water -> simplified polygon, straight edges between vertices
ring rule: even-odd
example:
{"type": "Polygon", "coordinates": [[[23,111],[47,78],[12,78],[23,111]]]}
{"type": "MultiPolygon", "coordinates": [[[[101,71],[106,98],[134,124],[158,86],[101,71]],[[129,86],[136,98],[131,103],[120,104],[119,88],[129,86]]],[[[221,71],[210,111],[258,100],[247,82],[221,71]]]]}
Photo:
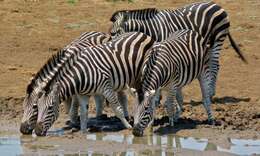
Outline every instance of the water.
{"type": "Polygon", "coordinates": [[[0,137],[0,151],[1,155],[15,155],[20,154],[22,153],[22,149],[20,141],[20,139],[16,137],[0,137]]]}
{"type": "MultiPolygon", "coordinates": [[[[122,135],[108,134],[89,134],[88,136],[87,134],[87,139],[94,140],[111,141],[115,141],[121,143],[126,142],[129,144],[143,144],[161,146],[163,150],[164,149],[173,148],[180,148],[196,150],[201,151],[219,151],[226,152],[239,155],[245,155],[260,154],[260,140],[256,140],[232,139],[228,139],[231,145],[228,149],[224,148],[208,142],[208,139],[204,139],[189,137],[180,137],[173,135],[162,135],[164,136],[155,135],[148,137],[148,136],[144,138],[136,138],[132,135],[128,135],[126,136],[122,135]]],[[[165,154],[160,154],[163,155],[165,154]]]]}
{"type": "MultiPolygon", "coordinates": [[[[173,135],[164,135],[162,136],[156,135],[141,137],[135,137],[132,135],[127,135],[112,133],[94,133],[85,135],[86,139],[86,143],[92,141],[99,141],[109,144],[113,142],[115,145],[126,144],[126,150],[118,153],[118,149],[111,149],[107,155],[120,155],[124,156],[147,155],[160,155],[158,156],[174,155],[174,151],[181,149],[187,149],[199,151],[218,151],[232,153],[230,154],[245,155],[260,154],[260,140],[252,140],[232,139],[228,139],[231,147],[225,148],[208,142],[208,139],[195,138],[191,137],[180,137],[173,135]],[[142,145],[149,147],[147,151],[144,146],[144,149],[139,149],[133,146],[135,145],[142,145]]],[[[41,155],[41,153],[46,154],[58,155],[75,154],[80,154],[84,153],[90,156],[106,155],[88,149],[87,151],[79,151],[72,153],[68,153],[72,151],[63,146],[64,142],[57,142],[57,145],[47,144],[34,144],[42,140],[51,141],[54,137],[57,140],[61,139],[60,134],[58,136],[54,136],[39,138],[30,136],[22,137],[17,136],[9,137],[0,137],[0,155],[19,155],[23,154],[25,155],[30,154],[34,154],[41,155]]],[[[53,133],[50,134],[54,135],[53,133]]]]}

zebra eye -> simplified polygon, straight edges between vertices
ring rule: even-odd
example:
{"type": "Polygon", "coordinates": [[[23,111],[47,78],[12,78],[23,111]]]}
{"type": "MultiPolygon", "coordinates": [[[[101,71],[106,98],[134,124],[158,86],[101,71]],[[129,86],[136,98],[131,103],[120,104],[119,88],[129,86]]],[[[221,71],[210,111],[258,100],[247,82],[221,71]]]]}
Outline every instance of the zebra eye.
{"type": "Polygon", "coordinates": [[[37,104],[33,104],[33,108],[36,109],[37,108],[37,104]]]}
{"type": "Polygon", "coordinates": [[[38,97],[38,98],[42,97],[43,93],[44,92],[39,92],[38,97]]]}
{"type": "Polygon", "coordinates": [[[48,109],[53,109],[53,105],[51,105],[53,104],[49,105],[48,109]]]}

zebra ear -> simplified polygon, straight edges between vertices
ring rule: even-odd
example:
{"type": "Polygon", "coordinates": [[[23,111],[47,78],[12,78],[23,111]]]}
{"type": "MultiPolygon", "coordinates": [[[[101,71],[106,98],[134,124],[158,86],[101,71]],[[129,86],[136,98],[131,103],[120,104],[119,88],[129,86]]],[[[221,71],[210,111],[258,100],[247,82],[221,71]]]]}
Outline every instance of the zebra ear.
{"type": "Polygon", "coordinates": [[[115,12],[114,12],[111,17],[110,20],[111,22],[115,22],[117,20],[117,16],[119,16],[121,14],[125,17],[126,14],[125,13],[129,12],[126,10],[120,10],[115,12]]]}
{"type": "Polygon", "coordinates": [[[125,23],[128,19],[130,12],[129,11],[125,11],[123,14],[123,20],[125,23]]]}
{"type": "Polygon", "coordinates": [[[53,96],[59,95],[58,94],[60,91],[60,84],[61,83],[57,82],[53,85],[51,93],[53,96]]]}
{"type": "Polygon", "coordinates": [[[35,82],[34,77],[31,77],[28,84],[26,91],[27,94],[30,94],[33,90],[34,89],[33,86],[35,82]]]}
{"type": "Polygon", "coordinates": [[[38,93],[38,98],[40,98],[47,93],[43,90],[38,93]]]}

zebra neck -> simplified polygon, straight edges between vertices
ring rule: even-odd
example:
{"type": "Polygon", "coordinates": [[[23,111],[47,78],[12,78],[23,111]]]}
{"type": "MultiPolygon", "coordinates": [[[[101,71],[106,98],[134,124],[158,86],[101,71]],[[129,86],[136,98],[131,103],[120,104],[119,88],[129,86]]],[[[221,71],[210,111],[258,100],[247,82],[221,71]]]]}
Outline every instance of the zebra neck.
{"type": "Polygon", "coordinates": [[[141,32],[152,37],[153,40],[157,41],[161,41],[162,39],[160,31],[161,31],[158,24],[156,24],[156,20],[153,18],[149,18],[151,19],[141,20],[137,20],[135,19],[129,20],[126,26],[126,31],[131,32],[132,32],[136,31],[141,32]],[[152,22],[152,27],[151,25],[152,22]]]}
{"type": "Polygon", "coordinates": [[[60,80],[56,81],[59,83],[60,87],[60,91],[58,93],[59,98],[61,102],[66,100],[74,95],[75,95],[75,87],[73,85],[69,85],[68,83],[63,80],[58,79],[60,80]]]}
{"type": "Polygon", "coordinates": [[[44,89],[44,85],[50,82],[55,76],[58,71],[66,61],[70,58],[71,54],[69,51],[65,50],[62,50],[57,53],[57,54],[52,56],[47,62],[40,70],[36,75],[32,81],[32,89],[33,87],[35,91],[44,89]]]}
{"type": "MultiPolygon", "coordinates": [[[[59,96],[60,96],[60,100],[63,101],[69,98],[78,93],[80,88],[79,89],[79,84],[81,83],[77,76],[72,71],[69,75],[68,72],[73,70],[71,66],[67,66],[66,69],[63,69],[59,72],[55,81],[59,83],[60,87],[60,91],[59,96]]],[[[63,68],[65,68],[64,66],[63,68]]]]}

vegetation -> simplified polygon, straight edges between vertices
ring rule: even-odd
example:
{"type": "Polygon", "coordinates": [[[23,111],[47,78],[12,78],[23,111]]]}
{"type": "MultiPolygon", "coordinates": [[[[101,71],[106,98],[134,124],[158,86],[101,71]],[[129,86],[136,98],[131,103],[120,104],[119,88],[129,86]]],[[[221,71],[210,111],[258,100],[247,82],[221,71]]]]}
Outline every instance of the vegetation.
{"type": "Polygon", "coordinates": [[[67,0],[67,3],[72,4],[74,4],[79,1],[77,0],[67,0]]]}
{"type": "Polygon", "coordinates": [[[126,1],[130,2],[128,3],[133,3],[135,1],[133,0],[108,0],[106,1],[113,2],[126,1]]]}

